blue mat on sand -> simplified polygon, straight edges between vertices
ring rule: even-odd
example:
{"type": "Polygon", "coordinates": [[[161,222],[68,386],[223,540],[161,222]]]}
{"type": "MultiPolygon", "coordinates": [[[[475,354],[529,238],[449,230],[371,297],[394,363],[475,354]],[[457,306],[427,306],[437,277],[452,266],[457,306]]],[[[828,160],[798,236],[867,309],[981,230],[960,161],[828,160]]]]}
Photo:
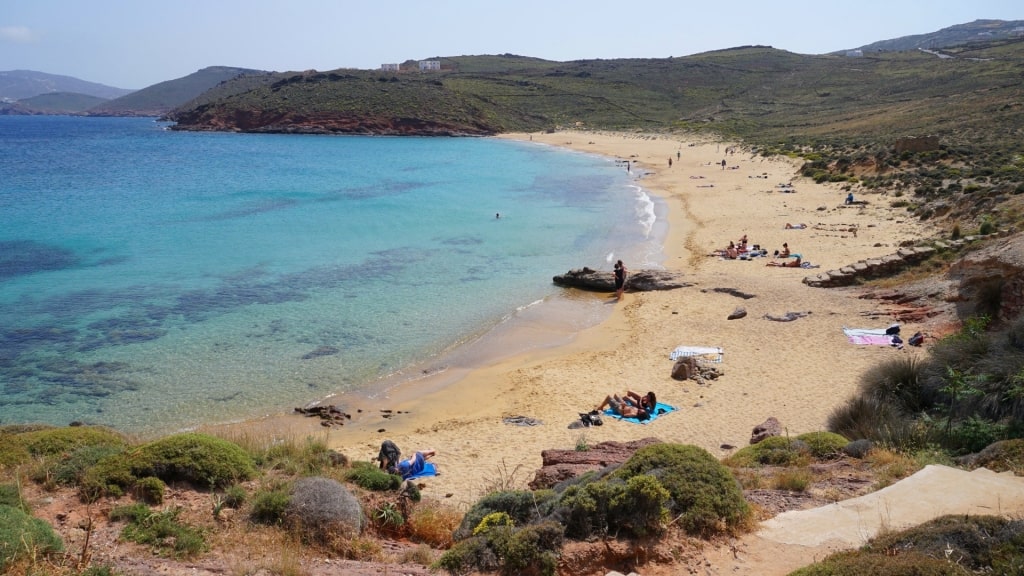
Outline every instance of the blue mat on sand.
{"type": "Polygon", "coordinates": [[[437,470],[435,464],[427,461],[424,465],[424,469],[418,473],[405,478],[403,479],[409,480],[421,478],[426,477],[437,476],[437,470]]]}
{"type": "Polygon", "coordinates": [[[642,421],[632,417],[627,418],[616,414],[609,408],[604,411],[605,415],[624,421],[639,424],[646,424],[653,421],[663,415],[673,412],[677,409],[670,405],[664,403],[658,402],[654,412],[648,420],[642,421]]]}

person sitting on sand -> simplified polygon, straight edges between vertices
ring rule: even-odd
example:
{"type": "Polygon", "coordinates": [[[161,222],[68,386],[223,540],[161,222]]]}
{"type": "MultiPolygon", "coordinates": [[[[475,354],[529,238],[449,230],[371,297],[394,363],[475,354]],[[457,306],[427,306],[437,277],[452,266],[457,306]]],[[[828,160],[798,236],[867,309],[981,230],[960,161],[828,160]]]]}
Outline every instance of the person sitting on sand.
{"type": "Polygon", "coordinates": [[[799,223],[795,225],[788,223],[785,224],[785,229],[803,229],[807,228],[807,224],[799,223]]]}
{"type": "Polygon", "coordinates": [[[397,466],[397,472],[404,480],[423,472],[427,459],[428,460],[436,454],[436,450],[429,449],[428,450],[418,451],[410,458],[400,461],[397,466]]]}
{"type": "Polygon", "coordinates": [[[791,253],[787,243],[783,243],[783,247],[781,251],[777,250],[775,251],[774,256],[777,258],[788,258],[791,253]]]}
{"type": "Polygon", "coordinates": [[[740,252],[734,243],[730,241],[729,245],[725,251],[725,256],[730,259],[735,259],[739,257],[740,252]]]}
{"type": "Polygon", "coordinates": [[[772,261],[766,264],[766,266],[783,267],[795,267],[793,268],[801,267],[801,260],[800,256],[796,256],[796,257],[789,261],[784,262],[772,261]]]}
{"type": "Polygon", "coordinates": [[[647,410],[635,406],[617,394],[607,396],[599,406],[595,408],[598,412],[602,411],[606,407],[610,407],[613,412],[620,416],[628,418],[635,418],[639,420],[646,420],[650,418],[650,414],[647,410]]]}

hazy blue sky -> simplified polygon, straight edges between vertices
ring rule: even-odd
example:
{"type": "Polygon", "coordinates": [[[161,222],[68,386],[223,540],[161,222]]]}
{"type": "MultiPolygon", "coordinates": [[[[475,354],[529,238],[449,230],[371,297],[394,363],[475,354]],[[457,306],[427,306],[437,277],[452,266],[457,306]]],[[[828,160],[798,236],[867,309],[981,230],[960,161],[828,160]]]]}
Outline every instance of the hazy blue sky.
{"type": "Polygon", "coordinates": [[[345,68],[378,68],[381,63],[444,56],[510,53],[559,61],[600,58],[680,56],[757,43],[804,54],[819,54],[859,46],[879,40],[928,32],[978,19],[1024,20],[1024,3],[1019,0],[850,0],[846,1],[736,0],[727,1],[659,0],[437,0],[433,1],[281,0],[0,0],[0,70],[27,69],[70,76],[123,88],[142,88],[164,80],[179,78],[206,66],[225,65],[278,71],[345,68]]]}

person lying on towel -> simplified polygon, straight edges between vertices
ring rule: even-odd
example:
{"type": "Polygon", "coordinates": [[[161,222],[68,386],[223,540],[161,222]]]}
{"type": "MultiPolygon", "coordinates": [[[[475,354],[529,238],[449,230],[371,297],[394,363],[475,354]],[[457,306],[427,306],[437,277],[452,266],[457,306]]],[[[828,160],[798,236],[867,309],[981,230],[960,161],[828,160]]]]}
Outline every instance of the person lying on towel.
{"type": "Polygon", "coordinates": [[[646,410],[632,404],[628,401],[617,394],[614,394],[606,397],[602,403],[595,409],[600,412],[606,407],[610,407],[613,412],[618,415],[627,418],[635,418],[642,421],[650,418],[650,413],[646,410]]]}
{"type": "Polygon", "coordinates": [[[403,479],[407,479],[420,473],[423,472],[427,460],[428,460],[436,454],[436,450],[432,450],[417,451],[413,457],[403,460],[398,463],[397,470],[403,479]]]}

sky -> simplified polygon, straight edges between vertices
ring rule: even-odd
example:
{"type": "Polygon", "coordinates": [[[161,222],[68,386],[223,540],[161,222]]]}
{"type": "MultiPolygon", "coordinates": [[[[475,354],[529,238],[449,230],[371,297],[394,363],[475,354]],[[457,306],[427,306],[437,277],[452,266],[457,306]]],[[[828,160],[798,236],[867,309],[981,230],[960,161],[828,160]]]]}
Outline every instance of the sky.
{"type": "Polygon", "coordinates": [[[395,0],[175,0],[0,0],[0,71],[22,69],[69,76],[120,88],[139,89],[160,82],[179,78],[209,66],[232,66],[274,71],[329,70],[340,68],[378,69],[381,64],[450,56],[510,53],[556,61],[591,59],[676,57],[745,45],[766,45],[802,54],[822,54],[907,35],[921,34],[980,19],[1024,20],[1024,2],[1013,0],[859,0],[845,1],[739,0],[695,2],[691,0],[437,0],[431,1],[395,0]]]}

